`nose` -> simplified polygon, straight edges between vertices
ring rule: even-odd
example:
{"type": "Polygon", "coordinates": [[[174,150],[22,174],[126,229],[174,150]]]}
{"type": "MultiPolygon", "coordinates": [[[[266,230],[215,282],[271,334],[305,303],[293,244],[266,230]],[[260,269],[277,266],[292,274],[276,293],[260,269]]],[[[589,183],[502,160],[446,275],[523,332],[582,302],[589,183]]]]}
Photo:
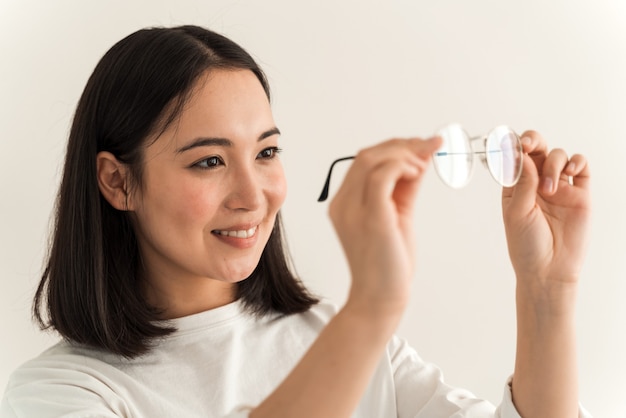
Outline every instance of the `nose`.
{"type": "Polygon", "coordinates": [[[241,211],[253,211],[257,209],[262,205],[263,197],[263,191],[260,176],[260,174],[255,171],[254,167],[240,167],[232,173],[229,180],[228,191],[224,204],[227,209],[241,211]]]}

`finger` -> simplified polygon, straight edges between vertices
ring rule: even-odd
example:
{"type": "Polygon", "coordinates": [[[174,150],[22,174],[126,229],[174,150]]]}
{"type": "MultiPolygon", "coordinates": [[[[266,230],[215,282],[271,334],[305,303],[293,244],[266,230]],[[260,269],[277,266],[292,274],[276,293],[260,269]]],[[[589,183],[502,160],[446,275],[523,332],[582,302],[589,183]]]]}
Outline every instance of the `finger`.
{"type": "Polygon", "coordinates": [[[392,139],[361,150],[355,156],[353,163],[345,176],[337,193],[337,198],[347,194],[352,199],[362,203],[364,193],[364,189],[367,183],[367,178],[376,167],[388,160],[401,161],[409,161],[414,164],[418,164],[418,158],[406,151],[406,140],[400,139],[392,139]]]}
{"type": "Polygon", "coordinates": [[[412,160],[417,164],[417,158],[411,153],[407,151],[407,140],[403,139],[391,139],[363,149],[358,152],[350,169],[346,175],[346,180],[349,180],[353,177],[360,177],[370,172],[378,165],[390,159],[397,160],[412,160]]]}
{"type": "Polygon", "coordinates": [[[368,225],[376,229],[382,228],[386,229],[395,224],[395,212],[407,210],[407,206],[412,208],[411,196],[403,196],[400,209],[396,204],[392,204],[395,188],[398,183],[414,181],[419,177],[419,170],[415,165],[402,161],[386,160],[386,162],[377,165],[364,176],[360,180],[358,184],[354,185],[347,184],[343,185],[329,205],[329,215],[335,224],[360,222],[366,219],[375,220],[368,225]],[[363,209],[368,213],[364,219],[358,215],[364,215],[363,209]]]}
{"type": "Polygon", "coordinates": [[[529,130],[523,133],[521,137],[522,148],[524,153],[527,154],[534,163],[540,173],[542,169],[543,163],[548,153],[547,143],[543,137],[537,131],[529,130]]]}
{"type": "Polygon", "coordinates": [[[342,186],[345,190],[352,188],[356,188],[355,193],[362,194],[362,190],[366,183],[365,178],[380,165],[390,161],[407,163],[417,167],[430,160],[431,156],[440,146],[440,139],[436,138],[427,140],[423,140],[418,138],[410,139],[393,139],[362,150],[358,153],[353,164],[344,179],[342,186]]]}
{"type": "Polygon", "coordinates": [[[399,163],[392,161],[388,161],[378,166],[370,174],[366,186],[364,195],[363,204],[368,208],[386,210],[389,204],[393,199],[395,208],[404,210],[408,207],[412,206],[417,189],[417,185],[426,166],[417,166],[405,163],[399,163]],[[404,194],[400,196],[397,195],[399,185],[404,194]]]}
{"type": "Polygon", "coordinates": [[[587,158],[580,154],[574,154],[570,159],[568,164],[565,169],[565,172],[567,175],[572,177],[572,182],[574,186],[579,187],[586,189],[590,188],[589,187],[590,175],[590,170],[587,158]]]}
{"type": "Polygon", "coordinates": [[[565,172],[566,167],[569,163],[569,159],[566,153],[563,149],[558,148],[551,150],[544,162],[541,174],[540,190],[543,195],[552,195],[557,191],[559,183],[562,180],[568,182],[568,176],[565,172]]]}
{"type": "MultiPolygon", "coordinates": [[[[375,198],[379,199],[392,198],[398,211],[404,210],[412,206],[423,177],[423,173],[427,170],[433,154],[441,147],[442,139],[437,137],[426,140],[416,138],[407,140],[406,144],[417,157],[407,160],[408,166],[404,167],[404,171],[400,171],[402,174],[390,179],[390,182],[385,184],[380,190],[381,194],[375,198]]],[[[397,160],[390,160],[390,164],[397,164],[397,160]]]]}
{"type": "Polygon", "coordinates": [[[419,157],[431,159],[433,153],[440,149],[443,144],[443,140],[440,136],[435,136],[429,138],[425,140],[416,138],[409,139],[409,143],[419,157]]]}
{"type": "Polygon", "coordinates": [[[547,143],[541,134],[536,131],[532,130],[526,130],[521,136],[523,149],[525,153],[536,155],[543,154],[547,154],[547,143]]]}
{"type": "Polygon", "coordinates": [[[372,163],[376,161],[385,160],[391,156],[398,158],[394,154],[399,152],[402,153],[402,157],[424,159],[429,159],[435,151],[441,147],[442,141],[441,137],[434,137],[427,139],[415,138],[401,139],[396,138],[388,140],[362,150],[358,154],[363,161],[372,163]]]}
{"type": "Polygon", "coordinates": [[[536,195],[539,182],[539,177],[535,163],[531,158],[525,155],[522,161],[522,170],[520,178],[517,184],[513,187],[508,188],[504,187],[502,193],[503,199],[503,203],[506,203],[509,208],[510,215],[517,217],[521,217],[527,214],[534,208],[536,201],[536,195]]]}

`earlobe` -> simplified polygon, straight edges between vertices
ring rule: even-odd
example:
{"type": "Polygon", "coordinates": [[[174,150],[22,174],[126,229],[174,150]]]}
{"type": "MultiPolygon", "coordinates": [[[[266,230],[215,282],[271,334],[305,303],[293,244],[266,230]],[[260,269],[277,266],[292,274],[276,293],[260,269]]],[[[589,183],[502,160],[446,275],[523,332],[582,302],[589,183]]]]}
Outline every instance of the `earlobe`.
{"type": "Polygon", "coordinates": [[[133,210],[129,192],[128,182],[128,174],[126,165],[118,161],[116,157],[109,152],[103,151],[97,154],[97,174],[98,184],[100,191],[106,200],[116,209],[123,211],[133,210]]]}

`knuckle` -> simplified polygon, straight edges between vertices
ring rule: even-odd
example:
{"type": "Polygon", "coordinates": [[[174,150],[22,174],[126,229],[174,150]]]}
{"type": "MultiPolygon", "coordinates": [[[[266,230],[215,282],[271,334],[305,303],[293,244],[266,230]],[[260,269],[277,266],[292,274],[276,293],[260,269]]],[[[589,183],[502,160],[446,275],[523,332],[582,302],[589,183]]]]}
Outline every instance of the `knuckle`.
{"type": "Polygon", "coordinates": [[[336,212],[334,200],[330,202],[327,209],[329,217],[332,221],[335,218],[336,214],[336,212]]]}
{"type": "Polygon", "coordinates": [[[328,214],[333,223],[336,223],[341,213],[339,206],[340,206],[337,200],[337,198],[335,198],[329,203],[328,208],[328,214]]]}
{"type": "Polygon", "coordinates": [[[397,147],[404,146],[406,143],[406,141],[398,138],[390,138],[385,142],[391,146],[393,146],[397,147]]]}
{"type": "Polygon", "coordinates": [[[531,129],[532,130],[527,130],[523,132],[522,137],[528,137],[532,139],[538,139],[540,138],[540,134],[536,131],[531,129]]]}
{"type": "Polygon", "coordinates": [[[355,163],[358,163],[363,165],[368,166],[372,164],[375,157],[376,153],[373,148],[366,148],[358,151],[355,158],[355,163]]]}

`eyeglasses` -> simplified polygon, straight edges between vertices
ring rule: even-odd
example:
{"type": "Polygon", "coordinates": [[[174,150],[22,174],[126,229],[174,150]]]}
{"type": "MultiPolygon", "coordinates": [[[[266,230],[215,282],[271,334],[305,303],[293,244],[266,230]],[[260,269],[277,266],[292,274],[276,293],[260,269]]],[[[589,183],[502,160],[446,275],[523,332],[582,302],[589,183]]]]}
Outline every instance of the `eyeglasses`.
{"type": "MultiPolygon", "coordinates": [[[[474,155],[479,154],[483,163],[488,169],[495,181],[504,187],[511,187],[517,184],[521,175],[523,154],[520,137],[508,126],[499,126],[490,131],[486,136],[470,137],[459,124],[450,124],[439,130],[436,135],[442,138],[443,142],[439,150],[433,154],[433,163],[440,179],[449,186],[456,189],[464,187],[469,181],[473,172],[474,155]]],[[[331,173],[335,163],[356,158],[353,156],[336,159],[331,165],[322,191],[318,199],[319,202],[324,201],[328,198],[331,173]]]]}
{"type": "Polygon", "coordinates": [[[441,147],[433,156],[433,163],[440,178],[448,185],[453,188],[462,188],[470,181],[473,170],[474,154],[480,154],[481,160],[487,167],[495,181],[504,187],[514,186],[521,176],[523,152],[520,138],[513,130],[506,126],[499,126],[490,131],[486,136],[470,137],[459,124],[451,124],[438,131],[437,135],[443,138],[443,143],[441,147]]]}

